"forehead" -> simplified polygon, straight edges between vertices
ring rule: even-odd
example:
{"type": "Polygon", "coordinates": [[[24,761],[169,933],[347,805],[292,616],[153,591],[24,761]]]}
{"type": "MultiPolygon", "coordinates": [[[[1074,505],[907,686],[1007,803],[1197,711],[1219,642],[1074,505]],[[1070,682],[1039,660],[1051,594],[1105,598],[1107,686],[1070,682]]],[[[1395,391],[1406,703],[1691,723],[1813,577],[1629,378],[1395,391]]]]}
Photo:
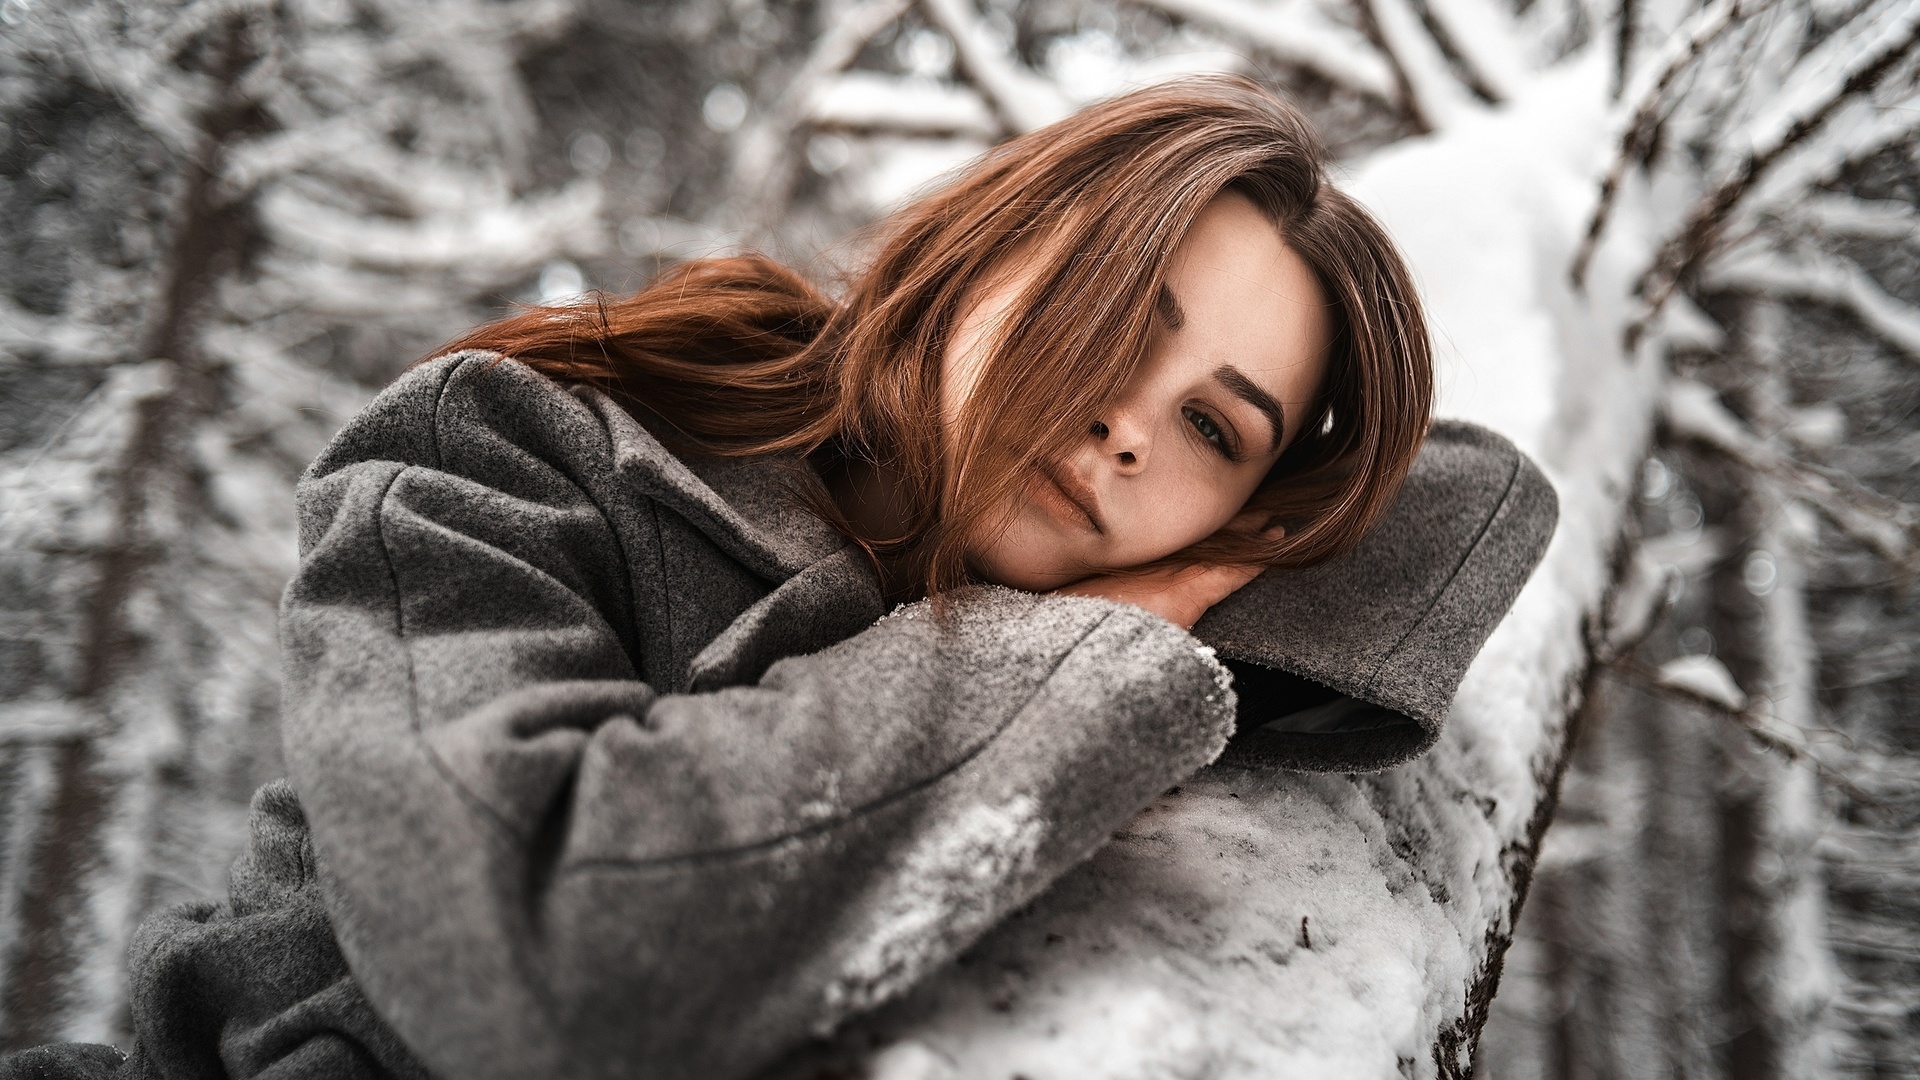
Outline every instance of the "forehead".
{"type": "Polygon", "coordinates": [[[1213,199],[1174,251],[1165,280],[1182,317],[1172,361],[1209,373],[1221,364],[1231,364],[1287,406],[1303,408],[1313,399],[1326,366],[1331,323],[1328,301],[1312,268],[1286,243],[1278,228],[1245,196],[1229,192],[1213,199]]]}

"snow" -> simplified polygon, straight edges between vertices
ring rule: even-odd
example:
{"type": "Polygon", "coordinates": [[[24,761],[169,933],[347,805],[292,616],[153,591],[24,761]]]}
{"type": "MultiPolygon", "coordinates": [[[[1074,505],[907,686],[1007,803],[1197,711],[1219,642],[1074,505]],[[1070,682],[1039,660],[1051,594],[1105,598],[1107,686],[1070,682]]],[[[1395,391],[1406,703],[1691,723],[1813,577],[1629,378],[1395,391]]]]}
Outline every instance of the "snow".
{"type": "Polygon", "coordinates": [[[889,1034],[926,1049],[952,1076],[1119,1077],[1174,1075],[1255,1076],[1394,1076],[1401,1060],[1425,1058],[1430,1037],[1406,1003],[1426,999],[1428,985],[1463,987],[1467,956],[1425,883],[1399,864],[1365,793],[1350,781],[1315,776],[1275,785],[1271,777],[1217,765],[1160,800],[1081,868],[996,932],[964,962],[887,1012],[889,1034]]]}
{"type": "Polygon", "coordinates": [[[852,918],[867,925],[853,955],[844,959],[825,992],[825,1013],[830,1019],[818,1034],[829,1034],[835,1021],[898,995],[951,953],[951,943],[978,935],[991,908],[986,902],[1007,884],[1029,874],[1046,830],[1032,797],[1022,794],[1003,805],[966,806],[955,819],[923,833],[921,841],[903,855],[899,873],[885,876],[884,888],[896,890],[853,902],[852,918]]]}
{"type": "Polygon", "coordinates": [[[1485,423],[1537,456],[1546,447],[1548,428],[1555,423],[1561,376],[1560,312],[1547,294],[1563,290],[1564,271],[1542,247],[1542,224],[1580,218],[1593,193],[1589,155],[1605,122],[1598,64],[1588,62],[1550,75],[1539,93],[1500,112],[1463,117],[1441,145],[1455,149],[1439,154],[1431,141],[1408,141],[1392,146],[1360,166],[1352,189],[1378,216],[1412,262],[1435,337],[1440,413],[1485,423]]]}
{"type": "Polygon", "coordinates": [[[895,76],[876,72],[844,72],[819,84],[807,111],[815,123],[828,127],[885,128],[897,131],[968,135],[982,139],[992,138],[1000,127],[987,102],[968,88],[928,78],[895,76]]]}
{"type": "MultiPolygon", "coordinates": [[[[1920,310],[1888,294],[1870,275],[1849,261],[1815,252],[1800,252],[1788,257],[1774,252],[1747,251],[1744,256],[1718,260],[1707,277],[1713,287],[1734,290],[1749,290],[1786,298],[1813,300],[1849,309],[1873,332],[1920,361],[1920,310]]],[[[1863,214],[1854,220],[1868,219],[1876,227],[1888,220],[1887,215],[1870,218],[1863,214]]]]}
{"type": "Polygon", "coordinates": [[[1714,703],[1732,712],[1740,712],[1747,706],[1747,695],[1740,688],[1723,662],[1713,657],[1705,655],[1685,655],[1666,662],[1658,671],[1657,682],[1661,685],[1687,693],[1714,703]]]}
{"type": "Polygon", "coordinates": [[[1263,3],[1256,0],[1143,0],[1147,5],[1173,15],[1220,29],[1282,60],[1312,72],[1345,89],[1384,100],[1394,98],[1395,86],[1391,67],[1356,29],[1331,20],[1319,6],[1303,0],[1263,3]]]}

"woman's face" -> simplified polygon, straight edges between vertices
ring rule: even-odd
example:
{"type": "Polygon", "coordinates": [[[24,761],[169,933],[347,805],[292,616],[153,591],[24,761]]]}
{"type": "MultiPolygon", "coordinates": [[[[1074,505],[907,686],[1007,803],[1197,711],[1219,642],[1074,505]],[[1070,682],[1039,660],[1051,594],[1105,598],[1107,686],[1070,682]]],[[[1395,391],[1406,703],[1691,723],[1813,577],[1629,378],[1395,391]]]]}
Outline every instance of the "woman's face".
{"type": "MultiPolygon", "coordinates": [[[[1213,199],[1175,250],[1157,308],[1149,356],[1131,385],[1100,416],[1089,416],[1085,436],[1063,456],[1028,476],[1002,532],[982,539],[969,553],[974,569],[989,580],[1029,590],[1048,590],[1090,575],[1143,565],[1171,555],[1214,533],[1235,517],[1288,444],[1298,435],[1325,372],[1331,337],[1328,303],[1315,275],[1249,199],[1231,191],[1213,199]]],[[[1016,262],[981,286],[962,317],[943,359],[942,408],[947,423],[953,424],[980,373],[995,325],[1034,274],[1033,265],[1016,262]]]]}

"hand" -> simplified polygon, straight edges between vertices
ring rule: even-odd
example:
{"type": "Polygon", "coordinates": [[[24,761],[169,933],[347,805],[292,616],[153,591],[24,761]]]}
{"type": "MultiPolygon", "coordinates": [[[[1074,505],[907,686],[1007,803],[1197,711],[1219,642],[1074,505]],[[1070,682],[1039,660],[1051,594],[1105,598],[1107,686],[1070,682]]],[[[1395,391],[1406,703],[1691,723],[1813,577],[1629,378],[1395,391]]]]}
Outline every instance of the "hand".
{"type": "Polygon", "coordinates": [[[1054,592],[1059,594],[1100,597],[1133,604],[1158,614],[1184,629],[1191,629],[1205,611],[1257,577],[1263,568],[1259,566],[1190,565],[1182,567],[1129,574],[1097,575],[1062,587],[1054,592]]]}

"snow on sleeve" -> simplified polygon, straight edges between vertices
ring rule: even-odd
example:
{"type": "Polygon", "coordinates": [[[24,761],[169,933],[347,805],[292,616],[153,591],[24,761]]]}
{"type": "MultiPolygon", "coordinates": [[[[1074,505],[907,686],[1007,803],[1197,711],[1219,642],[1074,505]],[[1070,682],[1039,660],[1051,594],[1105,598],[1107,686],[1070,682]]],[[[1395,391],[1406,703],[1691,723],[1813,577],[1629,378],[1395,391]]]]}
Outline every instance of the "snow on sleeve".
{"type": "Polygon", "coordinates": [[[1007,881],[1028,872],[1046,831],[1034,800],[1022,795],[1001,806],[976,806],[950,827],[930,834],[904,856],[902,873],[889,880],[908,883],[903,890],[884,899],[872,933],[827,989],[827,1012],[841,1018],[893,997],[953,951],[952,944],[978,934],[989,901],[1007,881]]]}

